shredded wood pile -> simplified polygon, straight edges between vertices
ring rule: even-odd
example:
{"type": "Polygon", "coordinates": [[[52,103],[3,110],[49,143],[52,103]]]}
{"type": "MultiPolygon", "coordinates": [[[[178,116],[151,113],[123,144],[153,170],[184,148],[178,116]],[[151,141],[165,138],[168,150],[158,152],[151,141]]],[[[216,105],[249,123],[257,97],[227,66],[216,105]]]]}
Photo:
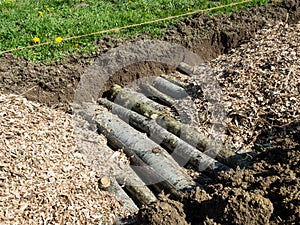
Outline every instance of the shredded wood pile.
{"type": "Polygon", "coordinates": [[[14,95],[6,95],[0,94],[0,101],[0,224],[111,224],[116,214],[123,214],[122,203],[107,193],[99,190],[98,185],[98,173],[85,163],[83,155],[77,151],[71,116],[62,112],[56,111],[14,95]]]}
{"type": "Polygon", "coordinates": [[[222,91],[223,100],[227,115],[226,127],[228,128],[227,143],[232,145],[237,149],[250,149],[261,133],[268,137],[260,143],[267,145],[270,140],[276,135],[276,129],[300,119],[300,24],[288,26],[289,25],[281,23],[271,27],[271,26],[258,32],[256,36],[249,42],[236,49],[232,50],[228,55],[223,55],[210,62],[210,66],[216,75],[222,91]]]}

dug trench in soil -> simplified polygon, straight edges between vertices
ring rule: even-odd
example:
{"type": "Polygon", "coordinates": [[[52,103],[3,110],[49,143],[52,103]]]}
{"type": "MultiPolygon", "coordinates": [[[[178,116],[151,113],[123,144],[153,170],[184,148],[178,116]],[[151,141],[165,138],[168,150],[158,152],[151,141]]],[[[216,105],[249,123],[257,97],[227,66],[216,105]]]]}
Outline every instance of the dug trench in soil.
{"type": "MultiPolygon", "coordinates": [[[[140,211],[140,224],[161,224],[162,222],[172,224],[186,224],[186,221],[196,224],[211,224],[215,222],[221,224],[250,224],[254,221],[260,224],[294,223],[299,221],[299,178],[299,136],[299,124],[295,123],[290,125],[277,128],[277,132],[285,135],[284,138],[278,137],[273,138],[271,146],[264,147],[264,152],[258,161],[245,171],[233,171],[219,175],[219,179],[215,180],[207,185],[206,192],[198,190],[191,195],[191,200],[183,204],[178,201],[170,200],[163,196],[158,204],[146,207],[140,211]]],[[[173,40],[190,47],[197,52],[202,52],[205,45],[205,51],[209,50],[206,59],[210,59],[249,39],[257,30],[264,27],[266,23],[275,24],[277,19],[282,21],[286,20],[287,11],[284,7],[266,8],[260,9],[255,8],[245,12],[236,13],[232,16],[221,16],[213,19],[208,16],[183,20],[183,24],[177,26],[171,31],[174,35],[166,37],[166,40],[173,40]],[[208,24],[208,41],[200,44],[198,39],[181,37],[191,37],[197,34],[189,32],[196,30],[202,24],[208,24]],[[248,26],[253,22],[252,27],[241,28],[243,22],[232,33],[234,34],[238,29],[241,35],[233,35],[233,38],[220,38],[222,28],[226,31],[231,31],[228,27],[233,28],[238,21],[247,21],[248,26]],[[252,12],[256,15],[253,21],[252,12]],[[198,25],[197,20],[201,21],[198,25]]],[[[66,63],[41,66],[8,55],[0,60],[8,66],[1,68],[2,90],[7,92],[22,93],[32,87],[33,89],[24,95],[30,99],[68,110],[68,103],[72,101],[72,95],[81,74],[94,59],[90,57],[68,59],[66,63]],[[16,77],[11,77],[12,72],[16,77]]],[[[118,72],[113,79],[120,80],[119,84],[126,84],[133,79],[121,80],[122,77],[135,77],[144,74],[159,75],[163,73],[169,74],[176,69],[165,65],[156,65],[152,63],[138,64],[118,72]]],[[[106,38],[107,41],[122,43],[122,40],[117,40],[113,38],[106,38]]],[[[288,19],[292,22],[295,18],[292,11],[288,19]]],[[[101,46],[107,46],[106,42],[101,44],[99,40],[101,46]]],[[[269,135],[262,134],[262,139],[269,135]]],[[[109,47],[116,46],[112,42],[109,47]]]]}
{"type": "MultiPolygon", "coordinates": [[[[192,155],[188,154],[192,151],[192,146],[189,147],[188,142],[183,146],[182,142],[174,138],[169,142],[176,142],[171,145],[177,150],[175,156],[172,151],[172,158],[169,157],[163,148],[158,145],[161,138],[168,138],[172,135],[155,125],[155,118],[152,118],[153,123],[145,123],[141,128],[145,126],[145,131],[149,130],[151,139],[155,140],[158,143],[151,141],[142,134],[136,131],[127,124],[111,114],[106,112],[99,108],[93,117],[89,116],[84,111],[76,110],[76,114],[84,115],[87,120],[94,120],[98,127],[99,132],[105,135],[109,143],[117,149],[123,148],[128,157],[136,157],[140,158],[147,164],[167,182],[171,184],[175,190],[171,189],[159,189],[169,195],[175,192],[181,192],[182,198],[172,196],[174,200],[166,200],[169,197],[163,197],[163,195],[159,195],[159,199],[165,199],[165,203],[154,202],[150,207],[156,207],[163,203],[165,212],[169,214],[168,204],[173,203],[177,209],[183,205],[180,201],[184,202],[184,207],[191,205],[198,206],[190,200],[194,198],[186,196],[191,194],[190,190],[193,189],[198,193],[202,188],[201,184],[193,182],[186,170],[182,170],[177,164],[175,165],[174,159],[180,161],[180,156],[184,159],[190,158],[197,161],[194,157],[200,157],[201,165],[197,164],[199,172],[207,173],[214,176],[222,171],[230,169],[220,163],[209,158],[209,154],[202,147],[200,148],[207,156],[201,156],[200,152],[192,155]],[[184,149],[188,148],[188,151],[180,151],[180,144],[184,149]],[[219,170],[212,174],[214,168],[219,170]],[[130,149],[135,155],[132,154],[129,150],[130,149]],[[160,139],[156,137],[161,136],[160,139]],[[215,164],[214,166],[208,164],[215,164]],[[201,169],[202,166],[206,168],[201,169]]],[[[136,123],[143,123],[142,120],[149,122],[154,114],[148,114],[149,119],[142,119],[142,115],[135,114],[129,110],[122,109],[122,107],[103,99],[98,102],[108,107],[115,114],[126,121],[126,116],[130,116],[131,120],[139,118],[136,123]]],[[[181,214],[177,215],[175,210],[170,218],[157,216],[160,222],[156,221],[155,224],[163,222],[173,223],[174,222],[182,224],[187,222],[181,214]],[[174,219],[176,221],[170,221],[174,219]]],[[[127,102],[129,96],[120,96],[121,89],[118,93],[114,92],[114,85],[112,91],[113,95],[122,98],[127,102]]],[[[149,217],[145,216],[149,219],[143,218],[145,224],[150,224],[149,217]]],[[[124,102],[114,101],[124,106],[128,106],[124,102]]],[[[208,138],[205,142],[205,149],[208,145],[208,138]]],[[[223,158],[232,156],[225,154],[221,157],[223,158]]],[[[232,159],[230,165],[237,165],[232,159]]],[[[137,199],[138,202],[146,202],[142,199],[137,199]]],[[[151,180],[158,184],[160,181],[151,180]]],[[[140,178],[146,179],[145,175],[140,178]]],[[[187,220],[191,219],[189,214],[187,220]]],[[[258,212],[252,210],[254,214],[258,212]]],[[[264,217],[266,221],[269,217],[264,217]]],[[[130,92],[129,88],[126,93],[130,92]]],[[[262,200],[268,201],[261,197],[262,200]]],[[[131,109],[135,109],[134,105],[131,109]]],[[[180,137],[180,134],[175,134],[180,137]]],[[[220,153],[224,154],[219,149],[220,153]]],[[[244,159],[245,163],[248,160],[244,159]]],[[[185,211],[182,208],[181,212],[185,211]]],[[[139,193],[135,193],[137,196],[139,193]]],[[[140,220],[138,223],[142,223],[140,220]]],[[[229,162],[225,160],[224,162],[229,162]]]]}
{"type": "MultiPolygon", "coordinates": [[[[138,224],[160,224],[164,223],[171,224],[187,224],[187,221],[193,224],[211,223],[216,222],[223,224],[254,224],[269,224],[274,210],[272,198],[271,199],[263,193],[258,190],[246,189],[241,185],[229,184],[223,186],[223,182],[233,177],[232,182],[241,182],[239,177],[241,173],[250,173],[256,168],[256,164],[245,170],[232,170],[227,173],[219,173],[218,177],[212,182],[206,185],[207,192],[197,188],[189,194],[189,198],[171,200],[163,195],[159,196],[159,201],[140,210],[138,224]]],[[[109,105],[113,112],[119,115],[121,111],[113,105],[100,101],[103,104],[109,105]]],[[[265,159],[264,154],[256,159],[258,164],[261,164],[261,159],[265,159]]],[[[115,128],[109,126],[106,121],[103,126],[110,130],[115,128]]],[[[280,216],[276,220],[280,219],[285,220],[293,218],[285,217],[280,216]]],[[[297,165],[298,159],[295,159],[294,165],[297,165]]],[[[126,112],[125,117],[132,114],[126,112]]],[[[252,183],[250,179],[247,179],[248,183],[252,183]]],[[[276,215],[278,208],[275,208],[275,215],[276,215]]],[[[293,176],[295,176],[294,172],[290,171],[293,176]]],[[[293,134],[295,138],[299,134],[293,134]]],[[[243,185],[248,184],[245,181],[243,185]]],[[[123,102],[117,101],[119,104],[123,102]]],[[[124,98],[127,99],[128,95],[124,98]]]]}

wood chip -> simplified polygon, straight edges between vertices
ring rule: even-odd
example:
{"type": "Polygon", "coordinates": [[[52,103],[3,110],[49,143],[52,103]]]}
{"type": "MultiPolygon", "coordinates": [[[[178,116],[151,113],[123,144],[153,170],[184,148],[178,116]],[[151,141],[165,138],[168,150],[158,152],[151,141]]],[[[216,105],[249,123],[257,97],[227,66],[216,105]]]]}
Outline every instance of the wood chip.
{"type": "MultiPolygon", "coordinates": [[[[122,217],[127,215],[122,206],[122,201],[99,189],[98,184],[99,174],[103,172],[88,165],[85,160],[85,155],[79,152],[76,144],[72,116],[60,111],[56,111],[34,102],[28,101],[20,96],[0,94],[0,220],[0,224],[99,224],[112,223],[118,214],[122,217]]],[[[100,143],[105,144],[103,137],[98,135],[100,143]]]]}

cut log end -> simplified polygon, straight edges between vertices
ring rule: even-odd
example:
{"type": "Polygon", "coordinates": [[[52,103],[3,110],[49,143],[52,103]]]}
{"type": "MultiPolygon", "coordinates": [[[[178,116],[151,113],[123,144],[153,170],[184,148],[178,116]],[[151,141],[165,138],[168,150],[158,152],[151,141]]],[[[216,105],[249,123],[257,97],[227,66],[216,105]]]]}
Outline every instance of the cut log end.
{"type": "Polygon", "coordinates": [[[103,177],[99,180],[99,184],[101,189],[105,189],[109,187],[110,185],[110,179],[107,177],[103,177]]]}

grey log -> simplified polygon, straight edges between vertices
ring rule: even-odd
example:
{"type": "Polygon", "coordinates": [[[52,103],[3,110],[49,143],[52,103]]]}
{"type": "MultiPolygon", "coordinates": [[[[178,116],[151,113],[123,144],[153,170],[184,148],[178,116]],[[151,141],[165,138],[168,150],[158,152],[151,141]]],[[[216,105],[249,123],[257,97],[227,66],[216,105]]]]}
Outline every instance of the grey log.
{"type": "Polygon", "coordinates": [[[140,205],[148,205],[156,201],[157,200],[155,196],[151,191],[132,169],[129,165],[124,172],[116,176],[116,178],[117,182],[127,190],[127,192],[131,194],[132,198],[134,198],[139,204],[140,205]]]}
{"type": "Polygon", "coordinates": [[[136,99],[135,96],[127,92],[127,93],[122,92],[122,88],[118,85],[113,85],[111,89],[112,94],[116,99],[116,103],[139,113],[149,118],[156,118],[156,122],[163,127],[164,127],[169,131],[203,152],[207,155],[212,157],[219,161],[232,167],[246,167],[250,164],[255,153],[251,153],[237,154],[232,150],[221,144],[217,143],[213,140],[200,134],[194,127],[182,123],[171,117],[162,111],[154,109],[154,108],[136,99]]]}
{"type": "Polygon", "coordinates": [[[191,66],[183,62],[181,62],[177,67],[176,69],[180,72],[181,72],[187,75],[192,76],[194,72],[195,72],[194,67],[191,66]]]}
{"type": "MultiPolygon", "coordinates": [[[[143,134],[137,131],[126,123],[120,119],[116,116],[108,112],[102,112],[96,114],[94,118],[97,123],[98,128],[101,133],[103,133],[110,142],[114,142],[122,148],[128,147],[132,148],[139,157],[148,165],[161,174],[161,176],[175,186],[177,190],[188,190],[195,187],[195,183],[190,176],[187,175],[184,171],[172,157],[162,148],[154,142],[149,139],[143,134]]],[[[158,181],[152,181],[155,182],[160,182],[158,181]]]]}
{"type": "Polygon", "coordinates": [[[142,93],[130,90],[124,88],[124,91],[128,91],[135,95],[136,98],[141,101],[147,104],[156,109],[160,110],[164,110],[165,108],[166,107],[156,102],[149,98],[145,95],[142,93]]]}
{"type": "Polygon", "coordinates": [[[176,103],[174,99],[171,97],[163,93],[154,87],[148,84],[144,84],[140,86],[144,94],[150,97],[153,97],[157,99],[167,106],[171,107],[172,106],[176,103]]]}
{"type": "Polygon", "coordinates": [[[181,87],[163,78],[159,77],[157,77],[154,81],[153,86],[160,91],[173,98],[177,99],[181,99],[187,97],[188,95],[184,88],[181,87]]]}
{"type": "Polygon", "coordinates": [[[133,201],[120,186],[116,180],[115,178],[110,178],[110,186],[105,189],[107,192],[111,193],[111,194],[116,196],[118,200],[120,200],[124,202],[124,208],[128,210],[131,214],[133,214],[137,213],[139,209],[135,203],[133,201]]]}
{"type": "MultiPolygon", "coordinates": [[[[142,161],[140,157],[136,154],[132,148],[126,147],[124,148],[123,149],[124,153],[130,158],[130,164],[134,166],[132,167],[135,172],[143,181],[147,183],[149,187],[153,188],[154,192],[155,190],[157,194],[163,192],[166,194],[170,194],[170,198],[174,199],[176,200],[185,198],[187,196],[183,192],[176,190],[175,186],[163,178],[162,178],[160,174],[151,167],[147,166],[147,164],[142,161]],[[156,180],[161,182],[154,183],[150,181],[156,180]]],[[[121,145],[119,144],[114,143],[115,147],[117,147],[121,145]]]]}
{"type": "Polygon", "coordinates": [[[179,138],[175,135],[169,132],[157,124],[154,119],[149,119],[137,113],[127,109],[123,107],[105,99],[98,99],[98,103],[102,104],[109,109],[115,114],[135,127],[147,133],[150,138],[165,147],[172,155],[176,159],[178,163],[184,165],[188,162],[196,167],[200,171],[206,170],[205,171],[210,174],[215,173],[222,170],[229,170],[229,167],[228,167],[212,158],[206,155],[187,143],[179,138]]]}
{"type": "Polygon", "coordinates": [[[163,74],[159,76],[169,81],[169,82],[173,82],[172,83],[183,88],[185,88],[187,85],[183,82],[179,80],[174,77],[167,75],[163,74]]]}

